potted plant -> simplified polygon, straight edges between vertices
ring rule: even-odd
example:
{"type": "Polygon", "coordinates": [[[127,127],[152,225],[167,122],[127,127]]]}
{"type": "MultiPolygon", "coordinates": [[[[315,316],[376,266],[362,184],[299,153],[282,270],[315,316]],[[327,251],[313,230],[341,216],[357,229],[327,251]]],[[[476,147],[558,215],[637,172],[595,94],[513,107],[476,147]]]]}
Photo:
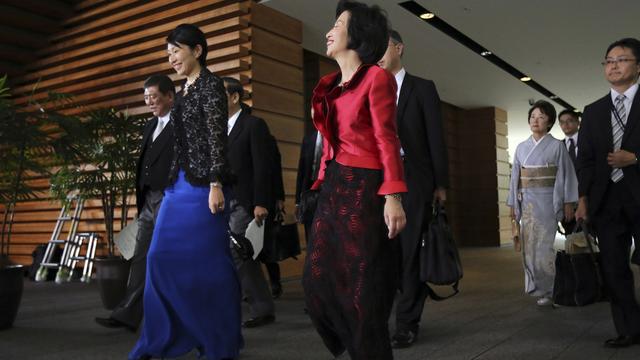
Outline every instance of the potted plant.
{"type": "Polygon", "coordinates": [[[108,257],[96,258],[97,279],[100,286],[102,299],[106,308],[114,308],[124,296],[128,274],[128,262],[115,254],[114,239],[115,210],[120,209],[120,230],[127,225],[129,204],[128,200],[135,190],[136,162],[143,122],[141,118],[130,116],[125,112],[119,112],[113,109],[97,109],[85,113],[76,118],[60,118],[57,125],[62,132],[54,143],[55,150],[61,157],[63,165],[51,178],[51,190],[54,197],[64,200],[69,191],[77,190],[84,199],[97,198],[101,200],[106,232],[106,241],[108,257]]]}
{"type": "Polygon", "coordinates": [[[33,199],[37,197],[36,191],[25,181],[35,175],[47,174],[47,170],[41,164],[41,158],[49,153],[48,143],[49,138],[43,128],[47,120],[34,104],[30,104],[26,107],[18,107],[11,101],[6,75],[0,79],[0,204],[3,210],[2,221],[2,227],[0,231],[0,330],[11,327],[16,317],[22,295],[24,272],[23,267],[12,263],[9,258],[9,251],[14,209],[17,202],[33,199]]]}

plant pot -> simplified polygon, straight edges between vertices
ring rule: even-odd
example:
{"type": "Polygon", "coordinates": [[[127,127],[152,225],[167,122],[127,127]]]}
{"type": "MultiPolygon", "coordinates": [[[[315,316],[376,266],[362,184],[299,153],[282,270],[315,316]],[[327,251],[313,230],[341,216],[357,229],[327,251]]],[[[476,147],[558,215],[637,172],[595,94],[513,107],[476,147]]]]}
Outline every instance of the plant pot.
{"type": "Polygon", "coordinates": [[[113,310],[125,297],[129,273],[130,263],[124,259],[119,257],[109,257],[105,258],[95,258],[96,272],[96,279],[98,283],[103,306],[108,310],[113,310]]]}
{"type": "Polygon", "coordinates": [[[0,267],[0,330],[8,329],[12,326],[17,314],[21,300],[23,289],[24,270],[22,265],[10,265],[6,266],[0,267]]]}

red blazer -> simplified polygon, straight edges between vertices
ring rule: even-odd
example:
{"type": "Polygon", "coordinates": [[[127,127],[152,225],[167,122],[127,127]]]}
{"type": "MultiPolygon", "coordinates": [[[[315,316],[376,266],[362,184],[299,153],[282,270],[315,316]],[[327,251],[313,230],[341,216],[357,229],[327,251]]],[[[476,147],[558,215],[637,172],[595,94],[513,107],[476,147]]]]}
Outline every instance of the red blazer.
{"type": "Polygon", "coordinates": [[[313,123],[323,137],[323,151],[321,165],[317,181],[313,184],[312,189],[317,189],[325,178],[326,161],[333,159],[342,165],[354,167],[383,170],[383,182],[378,191],[379,195],[407,192],[402,164],[400,157],[400,143],[397,135],[396,122],[396,94],[397,84],[395,78],[388,72],[375,65],[362,64],[349,82],[344,83],[342,87],[336,86],[341,72],[333,73],[323,77],[314,90],[312,101],[314,112],[313,123]]]}

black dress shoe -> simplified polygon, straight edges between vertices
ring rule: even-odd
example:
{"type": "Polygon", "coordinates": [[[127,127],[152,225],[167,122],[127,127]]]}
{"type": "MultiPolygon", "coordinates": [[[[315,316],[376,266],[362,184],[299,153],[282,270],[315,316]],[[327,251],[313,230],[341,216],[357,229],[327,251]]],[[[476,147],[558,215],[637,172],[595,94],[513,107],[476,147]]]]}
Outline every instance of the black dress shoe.
{"type": "Polygon", "coordinates": [[[274,315],[266,315],[264,316],[260,316],[253,318],[251,318],[246,321],[242,324],[243,327],[248,328],[253,328],[258,327],[272,323],[276,320],[274,315]]]}
{"type": "Polygon", "coordinates": [[[276,299],[280,298],[283,293],[283,290],[281,285],[272,285],[272,298],[275,299],[276,299]]]}
{"type": "Polygon", "coordinates": [[[621,348],[628,347],[632,345],[640,344],[640,336],[631,336],[622,335],[605,341],[604,346],[610,348],[621,348]]]}
{"type": "Polygon", "coordinates": [[[112,317],[107,318],[95,317],[95,322],[100,325],[107,328],[124,328],[132,332],[136,332],[136,328],[115,319],[111,318],[112,317]]]}
{"type": "Polygon", "coordinates": [[[391,344],[392,348],[397,348],[395,349],[403,348],[407,348],[411,346],[415,342],[416,338],[416,333],[412,331],[408,330],[400,330],[395,333],[391,340],[391,344]]]}

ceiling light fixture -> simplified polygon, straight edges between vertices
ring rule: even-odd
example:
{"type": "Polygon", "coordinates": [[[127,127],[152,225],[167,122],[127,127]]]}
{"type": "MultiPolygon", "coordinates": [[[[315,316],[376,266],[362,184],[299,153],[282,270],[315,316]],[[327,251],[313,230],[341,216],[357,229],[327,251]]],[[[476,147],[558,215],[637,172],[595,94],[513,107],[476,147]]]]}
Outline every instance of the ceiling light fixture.
{"type": "Polygon", "coordinates": [[[435,17],[435,14],[431,12],[424,12],[426,13],[422,13],[419,17],[424,20],[428,20],[431,19],[435,17]]]}
{"type": "Polygon", "coordinates": [[[435,17],[434,13],[425,8],[416,1],[402,1],[397,4],[422,20],[428,14],[434,15],[426,22],[450,37],[456,41],[495,65],[541,94],[567,109],[574,109],[575,107],[565,101],[540,84],[533,80],[524,73],[494,54],[485,47],[481,45],[446,22],[440,17],[435,17]]]}

